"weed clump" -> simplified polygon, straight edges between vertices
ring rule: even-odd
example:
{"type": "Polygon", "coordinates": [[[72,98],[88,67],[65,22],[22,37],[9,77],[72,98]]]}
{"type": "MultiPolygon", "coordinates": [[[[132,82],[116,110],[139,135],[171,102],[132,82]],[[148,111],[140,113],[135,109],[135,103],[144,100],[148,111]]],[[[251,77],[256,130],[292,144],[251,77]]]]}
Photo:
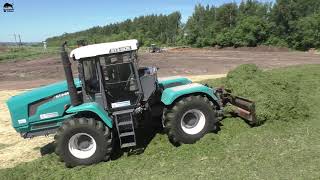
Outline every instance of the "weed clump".
{"type": "Polygon", "coordinates": [[[232,90],[233,94],[248,98],[256,102],[256,111],[258,122],[271,121],[289,121],[297,119],[303,120],[309,116],[309,110],[305,100],[302,95],[304,91],[299,82],[303,80],[297,76],[289,76],[284,73],[273,71],[263,71],[253,64],[244,64],[246,65],[241,65],[235,69],[229,72],[224,82],[225,87],[232,90]]]}

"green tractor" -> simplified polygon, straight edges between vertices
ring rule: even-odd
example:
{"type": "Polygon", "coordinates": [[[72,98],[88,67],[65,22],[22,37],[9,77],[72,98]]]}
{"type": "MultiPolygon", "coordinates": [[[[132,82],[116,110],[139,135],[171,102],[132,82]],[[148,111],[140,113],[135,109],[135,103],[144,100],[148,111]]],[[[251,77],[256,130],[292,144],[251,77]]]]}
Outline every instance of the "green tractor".
{"type": "Polygon", "coordinates": [[[10,98],[7,103],[11,116],[12,124],[16,131],[20,133],[23,138],[29,138],[51,134],[55,134],[55,151],[65,163],[69,167],[94,164],[110,158],[112,152],[116,147],[132,149],[137,145],[136,133],[140,131],[139,124],[156,119],[162,124],[165,131],[168,135],[170,141],[175,145],[195,143],[207,133],[215,130],[223,116],[223,108],[228,102],[237,107],[234,113],[253,124],[256,120],[254,103],[248,100],[234,96],[222,89],[217,89],[193,82],[187,78],[181,77],[157,78],[157,67],[139,67],[137,59],[138,43],[137,39],[117,42],[97,44],[83,46],[73,50],[70,54],[71,58],[78,63],[79,78],[73,78],[69,56],[65,49],[66,43],[62,45],[61,56],[67,81],[60,82],[32,90],[10,98]]]}

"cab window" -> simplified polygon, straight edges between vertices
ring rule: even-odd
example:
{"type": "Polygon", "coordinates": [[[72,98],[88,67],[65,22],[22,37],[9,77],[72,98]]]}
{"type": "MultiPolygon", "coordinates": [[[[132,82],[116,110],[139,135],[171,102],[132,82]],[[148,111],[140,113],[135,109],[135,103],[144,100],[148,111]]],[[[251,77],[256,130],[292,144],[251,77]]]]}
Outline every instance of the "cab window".
{"type": "Polygon", "coordinates": [[[88,92],[95,93],[100,91],[99,80],[98,76],[98,72],[96,62],[96,60],[88,59],[83,61],[83,67],[84,81],[87,93],[88,92]]]}

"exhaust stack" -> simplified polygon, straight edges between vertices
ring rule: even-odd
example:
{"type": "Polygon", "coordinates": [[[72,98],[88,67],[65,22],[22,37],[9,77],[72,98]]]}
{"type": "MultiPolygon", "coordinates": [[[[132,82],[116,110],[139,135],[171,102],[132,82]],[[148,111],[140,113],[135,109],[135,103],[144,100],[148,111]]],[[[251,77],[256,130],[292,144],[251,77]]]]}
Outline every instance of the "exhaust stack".
{"type": "Polygon", "coordinates": [[[82,103],[80,98],[78,94],[77,95],[77,90],[74,83],[73,72],[72,74],[71,64],[69,59],[68,54],[65,48],[67,44],[67,42],[65,42],[62,44],[61,51],[61,58],[64,69],[65,74],[68,87],[68,91],[70,96],[71,101],[71,105],[74,106],[80,105],[82,103]]]}

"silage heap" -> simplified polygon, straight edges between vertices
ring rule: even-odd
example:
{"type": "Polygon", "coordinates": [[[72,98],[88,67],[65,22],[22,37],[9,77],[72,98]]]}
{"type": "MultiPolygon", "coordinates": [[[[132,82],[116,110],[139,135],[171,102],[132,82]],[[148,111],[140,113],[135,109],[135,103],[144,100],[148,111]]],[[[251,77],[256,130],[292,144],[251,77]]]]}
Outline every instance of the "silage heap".
{"type": "Polygon", "coordinates": [[[280,72],[274,71],[263,71],[253,64],[248,64],[246,65],[242,65],[229,72],[225,80],[225,87],[232,90],[234,94],[248,98],[256,102],[256,111],[258,122],[285,121],[289,121],[297,119],[302,120],[309,118],[309,107],[305,98],[304,97],[305,89],[301,86],[303,79],[298,73],[292,76],[284,71],[280,72]]]}

